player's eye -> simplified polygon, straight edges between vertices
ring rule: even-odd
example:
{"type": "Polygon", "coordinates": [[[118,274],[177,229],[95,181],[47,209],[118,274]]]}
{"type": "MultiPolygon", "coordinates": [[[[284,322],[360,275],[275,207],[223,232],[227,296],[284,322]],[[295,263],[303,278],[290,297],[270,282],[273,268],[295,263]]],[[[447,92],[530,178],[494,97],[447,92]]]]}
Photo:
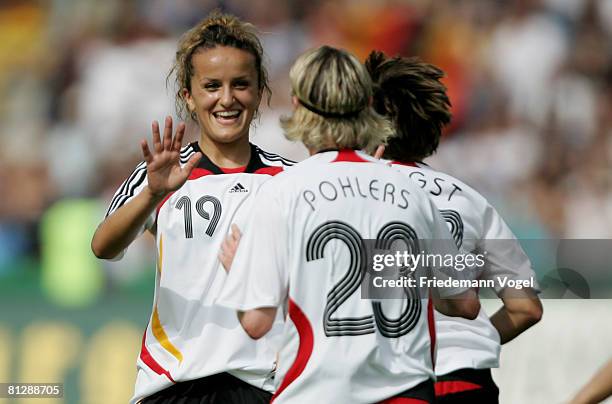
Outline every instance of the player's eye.
{"type": "Polygon", "coordinates": [[[250,82],[247,80],[238,80],[234,82],[234,88],[239,89],[245,89],[249,87],[250,86],[250,82]]]}
{"type": "Polygon", "coordinates": [[[203,84],[203,86],[205,90],[212,91],[219,89],[221,85],[217,82],[208,82],[203,84]]]}

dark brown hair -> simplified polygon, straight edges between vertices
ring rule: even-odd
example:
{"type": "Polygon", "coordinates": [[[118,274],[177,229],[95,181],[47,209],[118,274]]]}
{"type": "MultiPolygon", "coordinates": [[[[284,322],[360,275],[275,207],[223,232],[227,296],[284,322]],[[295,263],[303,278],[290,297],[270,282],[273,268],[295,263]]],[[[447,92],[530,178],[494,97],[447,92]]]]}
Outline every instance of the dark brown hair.
{"type": "Polygon", "coordinates": [[[443,127],[451,121],[450,102],[444,85],[440,80],[444,75],[443,71],[431,64],[426,63],[417,58],[397,57],[390,58],[380,51],[373,51],[368,57],[365,64],[374,84],[373,106],[376,111],[393,122],[396,134],[389,138],[384,157],[393,160],[405,162],[420,161],[434,153],[438,147],[443,127]]]}

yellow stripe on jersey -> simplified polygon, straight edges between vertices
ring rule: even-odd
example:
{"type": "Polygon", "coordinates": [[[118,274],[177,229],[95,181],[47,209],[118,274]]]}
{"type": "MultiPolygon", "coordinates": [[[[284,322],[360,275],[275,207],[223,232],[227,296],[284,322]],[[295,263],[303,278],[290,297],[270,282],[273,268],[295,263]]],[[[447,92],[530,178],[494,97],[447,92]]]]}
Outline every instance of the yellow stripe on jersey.
{"type": "Polygon", "coordinates": [[[182,354],[170,341],[160,321],[158,311],[156,306],[153,313],[152,324],[152,333],[162,346],[164,348],[169,352],[180,362],[184,359],[182,354]]]}
{"type": "MultiPolygon", "coordinates": [[[[160,321],[157,306],[156,304],[153,312],[151,328],[153,334],[160,344],[169,352],[180,362],[184,359],[182,354],[170,341],[160,321]]],[[[160,235],[159,251],[158,260],[158,270],[161,277],[162,267],[163,241],[162,235],[160,235]]]]}

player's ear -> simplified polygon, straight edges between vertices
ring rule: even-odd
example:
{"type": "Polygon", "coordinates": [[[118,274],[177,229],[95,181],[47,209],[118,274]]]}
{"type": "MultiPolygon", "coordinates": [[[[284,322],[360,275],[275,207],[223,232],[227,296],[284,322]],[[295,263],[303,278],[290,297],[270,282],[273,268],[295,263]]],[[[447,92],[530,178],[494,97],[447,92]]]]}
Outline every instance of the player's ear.
{"type": "Polygon", "coordinates": [[[297,96],[293,95],[292,94],[291,99],[294,111],[296,109],[299,105],[300,104],[298,99],[297,96]]]}
{"type": "Polygon", "coordinates": [[[383,157],[385,149],[385,145],[379,145],[376,150],[373,156],[373,157],[377,159],[381,159],[383,157]]]}
{"type": "Polygon", "coordinates": [[[190,113],[193,113],[195,110],[195,104],[189,90],[187,88],[183,88],[181,91],[183,99],[184,99],[186,103],[190,113]]]}

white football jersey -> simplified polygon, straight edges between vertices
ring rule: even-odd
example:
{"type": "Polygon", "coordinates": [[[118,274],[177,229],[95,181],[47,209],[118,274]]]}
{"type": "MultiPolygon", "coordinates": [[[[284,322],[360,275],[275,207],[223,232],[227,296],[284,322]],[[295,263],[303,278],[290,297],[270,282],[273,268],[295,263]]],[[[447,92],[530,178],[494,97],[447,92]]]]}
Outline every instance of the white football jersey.
{"type": "Polygon", "coordinates": [[[287,307],[288,314],[279,354],[274,403],[374,403],[392,397],[434,377],[428,315],[432,310],[427,298],[371,300],[361,298],[360,285],[367,261],[364,249],[364,240],[387,240],[394,238],[421,243],[419,248],[434,254],[457,250],[444,221],[426,194],[397,171],[361,152],[344,150],[321,152],[283,172],[262,186],[255,199],[251,217],[247,222],[228,278],[217,303],[243,311],[263,307],[287,307]],[[428,240],[443,239],[447,248],[434,251],[428,240]]]}
{"type": "MultiPolygon", "coordinates": [[[[238,210],[250,202],[249,195],[255,193],[262,184],[292,162],[252,146],[251,158],[244,172],[232,173],[224,172],[204,155],[183,186],[166,197],[144,226],[155,230],[158,256],[154,301],[151,318],[143,336],[141,351],[137,363],[138,372],[133,403],[168,387],[176,382],[195,379],[223,372],[227,372],[257,387],[271,391],[275,352],[265,340],[254,341],[246,334],[237,320],[235,311],[214,305],[214,301],[227,276],[217,257],[222,242],[238,210]]],[[[109,215],[138,194],[147,184],[146,163],[141,163],[115,194],[107,213],[109,215]]],[[[195,152],[201,151],[196,142],[181,149],[181,164],[185,164],[195,152]]]]}
{"type": "MultiPolygon", "coordinates": [[[[416,184],[429,194],[447,223],[455,241],[462,251],[472,253],[486,253],[480,279],[493,280],[497,294],[502,291],[498,277],[521,280],[533,278],[537,290],[537,283],[530,261],[508,226],[497,212],[482,195],[461,181],[447,174],[436,171],[422,163],[403,164],[394,162],[393,166],[410,177],[416,184]]],[[[483,369],[499,367],[500,339],[498,331],[494,328],[485,312],[482,308],[476,319],[470,320],[458,317],[449,317],[435,311],[437,343],[436,375],[441,376],[462,368],[483,369]]]]}

